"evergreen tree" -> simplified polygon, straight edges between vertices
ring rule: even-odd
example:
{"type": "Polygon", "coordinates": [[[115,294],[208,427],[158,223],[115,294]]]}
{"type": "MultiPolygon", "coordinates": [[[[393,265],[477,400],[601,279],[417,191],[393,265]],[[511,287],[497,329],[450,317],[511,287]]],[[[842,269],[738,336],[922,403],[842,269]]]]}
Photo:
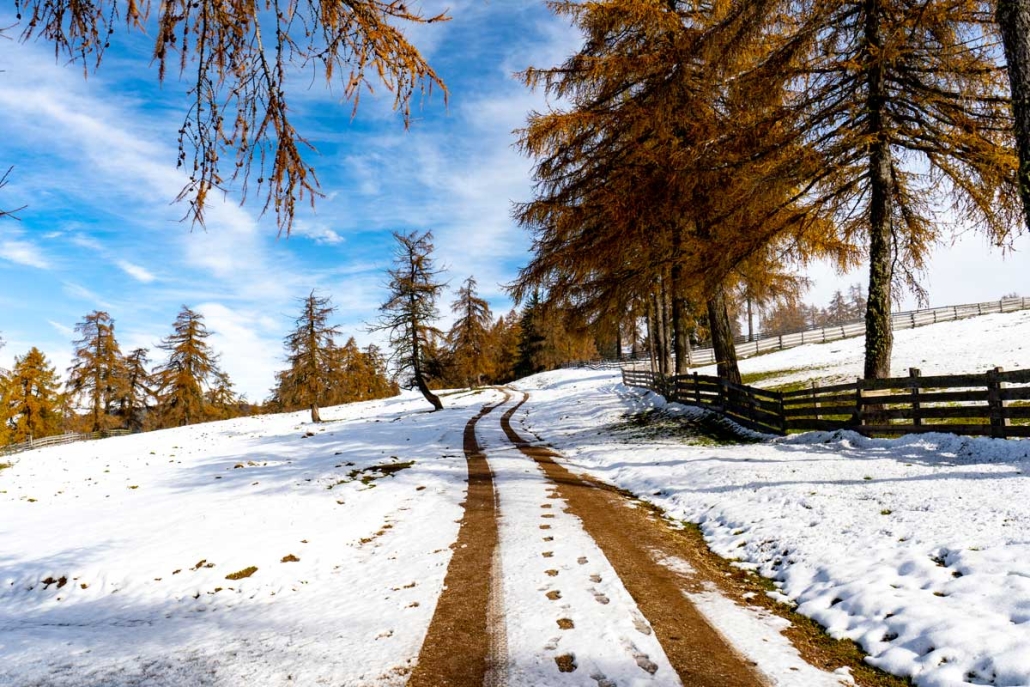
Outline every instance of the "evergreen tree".
{"type": "Polygon", "coordinates": [[[1020,160],[1020,187],[1023,203],[1025,224],[1030,230],[1030,0],[996,0],[996,18],[1002,35],[1012,96],[1012,106],[1016,147],[1020,160]]]}
{"type": "Polygon", "coordinates": [[[126,376],[125,363],[115,336],[115,323],[108,313],[101,311],[93,311],[74,327],[81,337],[74,342],[75,346],[73,364],[68,370],[68,379],[66,385],[69,395],[86,401],[91,420],[89,431],[94,432],[110,428],[118,422],[114,414],[119,400],[124,397],[126,376]]]}
{"type": "Polygon", "coordinates": [[[481,385],[485,376],[489,376],[491,369],[489,354],[490,332],[493,318],[488,303],[476,294],[476,280],[471,275],[458,291],[458,296],[452,304],[452,311],[458,316],[448,334],[447,339],[450,349],[451,364],[453,368],[452,374],[465,386],[470,387],[481,385]]]}
{"type": "Polygon", "coordinates": [[[371,331],[388,331],[390,344],[393,350],[393,361],[398,375],[410,374],[412,383],[432,405],[435,411],[443,408],[442,402],[429,388],[425,367],[426,349],[431,347],[434,337],[440,337],[440,331],[431,324],[438,318],[436,301],[444,285],[437,281],[439,273],[434,267],[431,255],[433,250],[432,233],[428,231],[420,235],[416,231],[408,234],[393,233],[397,245],[394,258],[394,267],[388,271],[390,292],[388,300],[380,307],[381,316],[371,331]]]}
{"type": "Polygon", "coordinates": [[[328,318],[337,310],[331,304],[330,297],[317,297],[313,290],[302,302],[301,314],[295,319],[295,328],[285,339],[289,368],[280,378],[279,396],[286,407],[310,407],[312,423],[320,423],[319,406],[329,402],[332,380],[330,376],[331,356],[334,338],[339,332],[337,327],[328,324],[328,318]]]}
{"type": "Polygon", "coordinates": [[[492,327],[491,336],[493,343],[493,363],[494,373],[491,382],[496,383],[504,383],[515,380],[518,376],[516,371],[520,360],[519,352],[522,335],[519,316],[516,311],[512,309],[507,316],[500,317],[492,327]]]}
{"type": "Polygon", "coordinates": [[[211,350],[206,340],[211,334],[203,323],[203,316],[184,305],[173,325],[173,333],[162,341],[158,347],[169,352],[168,362],[156,369],[154,375],[158,388],[158,405],[156,409],[159,426],[165,427],[183,426],[206,420],[205,386],[217,381],[221,372],[217,363],[217,357],[211,350]]]}
{"type": "Polygon", "coordinates": [[[7,378],[7,391],[5,404],[12,419],[10,441],[17,443],[31,439],[37,439],[61,433],[63,421],[61,409],[62,399],[59,392],[60,382],[56,370],[41,351],[34,347],[25,356],[15,358],[15,364],[7,378]]]}
{"type": "Polygon", "coordinates": [[[852,319],[852,309],[848,303],[842,291],[838,289],[833,295],[827,310],[824,325],[840,325],[850,321],[852,319]]]}

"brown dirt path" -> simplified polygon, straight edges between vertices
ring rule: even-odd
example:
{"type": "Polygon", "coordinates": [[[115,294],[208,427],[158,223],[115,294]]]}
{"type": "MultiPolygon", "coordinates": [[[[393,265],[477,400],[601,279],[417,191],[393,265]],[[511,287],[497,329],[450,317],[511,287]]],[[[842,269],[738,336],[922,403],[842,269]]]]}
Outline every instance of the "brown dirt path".
{"type": "Polygon", "coordinates": [[[684,549],[683,540],[643,508],[628,508],[625,497],[606,485],[590,478],[575,475],[553,460],[560,455],[551,450],[528,443],[513,430],[510,419],[529,396],[523,392],[523,398],[501,417],[501,426],[506,436],[522,453],[536,461],[557,488],[560,497],[566,501],[569,511],[582,521],[584,529],[600,547],[655,632],[673,667],[686,687],[727,687],[765,685],[764,681],[749,661],[740,656],[708,622],[683,594],[684,580],[679,574],[658,563],[656,559],[678,558],[690,560],[692,554],[684,549]]]}
{"type": "Polygon", "coordinates": [[[503,670],[503,624],[494,618],[499,603],[495,593],[500,587],[494,583],[498,537],[496,498],[492,473],[475,435],[475,426],[482,417],[511,399],[505,391],[505,399],[499,403],[486,406],[466,424],[463,441],[469,476],[465,510],[440,597],[415,667],[408,683],[409,687],[480,687],[503,684],[498,677],[503,670]]]}

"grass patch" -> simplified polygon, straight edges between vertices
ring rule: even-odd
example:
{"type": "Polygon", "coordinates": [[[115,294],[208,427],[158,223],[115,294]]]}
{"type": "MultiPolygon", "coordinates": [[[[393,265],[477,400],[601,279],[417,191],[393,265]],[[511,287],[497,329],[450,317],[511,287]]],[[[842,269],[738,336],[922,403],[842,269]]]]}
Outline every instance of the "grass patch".
{"type": "Polygon", "coordinates": [[[259,569],[253,565],[246,568],[230,574],[226,576],[226,580],[238,580],[250,577],[259,569]]]}
{"type": "Polygon", "coordinates": [[[609,432],[628,435],[631,440],[645,442],[660,439],[674,440],[691,445],[706,446],[732,445],[750,442],[733,432],[721,422],[715,422],[708,414],[693,418],[672,415],[662,410],[649,410],[630,414],[623,415],[623,420],[606,427],[609,432]]]}
{"type": "Polygon", "coordinates": [[[406,461],[380,464],[358,469],[351,470],[348,474],[346,478],[339,480],[327,487],[328,490],[332,490],[336,486],[349,483],[358,480],[364,485],[374,487],[373,481],[389,476],[392,477],[397,473],[414,465],[416,461],[406,461]]]}
{"type": "Polygon", "coordinates": [[[808,368],[786,368],[786,369],[758,372],[746,373],[742,373],[742,384],[750,386],[756,386],[761,382],[787,375],[802,373],[808,371],[808,368]]]}
{"type": "Polygon", "coordinates": [[[2,470],[8,468],[13,467],[13,463],[7,462],[0,462],[0,470],[2,470]]]}

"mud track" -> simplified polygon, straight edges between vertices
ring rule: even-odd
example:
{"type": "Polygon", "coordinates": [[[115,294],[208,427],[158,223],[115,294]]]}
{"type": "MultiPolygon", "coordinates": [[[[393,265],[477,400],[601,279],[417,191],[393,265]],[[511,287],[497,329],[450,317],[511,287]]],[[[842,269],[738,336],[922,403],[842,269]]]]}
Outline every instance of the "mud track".
{"type": "Polygon", "coordinates": [[[522,393],[522,399],[502,415],[501,425],[506,437],[525,455],[533,459],[556,486],[560,497],[566,501],[569,511],[581,520],[584,528],[602,550],[653,629],[673,667],[686,687],[723,687],[765,685],[764,681],[748,661],[738,654],[683,594],[684,580],[681,575],[660,564],[659,560],[680,559],[689,560],[694,557],[681,537],[643,508],[630,508],[627,498],[612,488],[588,477],[574,475],[554,460],[560,455],[545,447],[532,445],[517,434],[511,425],[511,418],[528,398],[528,394],[522,393]]]}
{"type": "Polygon", "coordinates": [[[497,596],[500,586],[493,581],[499,572],[496,565],[498,534],[496,499],[492,473],[475,435],[475,426],[480,419],[512,398],[505,391],[505,399],[499,403],[486,406],[465,425],[463,447],[468,466],[468,488],[463,517],[440,597],[418,659],[408,684],[412,687],[479,687],[503,684],[504,647],[502,622],[496,617],[500,603],[497,596]]]}

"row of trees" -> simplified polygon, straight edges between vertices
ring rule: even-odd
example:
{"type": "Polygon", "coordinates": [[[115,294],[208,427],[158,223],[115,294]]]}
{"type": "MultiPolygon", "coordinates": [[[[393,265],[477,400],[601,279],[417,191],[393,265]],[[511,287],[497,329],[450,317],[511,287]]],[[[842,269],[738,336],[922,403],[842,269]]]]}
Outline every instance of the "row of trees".
{"type": "MultiPolygon", "coordinates": [[[[966,0],[754,0],[708,3],[691,0],[606,0],[584,3],[561,0],[551,5],[584,32],[583,48],[557,68],[526,70],[524,80],[569,106],[533,114],[519,136],[521,150],[535,159],[536,197],[516,207],[515,218],[533,233],[533,258],[511,288],[517,301],[542,291],[547,302],[599,330],[622,331],[627,320],[645,319],[656,362],[663,372],[685,372],[692,333],[702,318],[716,352],[720,376],[739,382],[729,314],[733,292],[752,302],[783,300],[796,269],[819,257],[833,259],[843,270],[864,259],[870,263],[866,308],[866,377],[886,377],[890,372],[892,299],[906,286],[921,294],[917,280],[930,248],[941,239],[942,212],[985,233],[995,245],[1007,246],[1021,225],[1019,197],[1030,177],[1020,176],[1013,117],[1027,100],[1010,100],[1006,66],[1015,86],[1020,56],[1008,50],[1009,65],[1001,59],[998,20],[1017,22],[1030,20],[1025,4],[966,0]]],[[[1027,39],[1001,32],[1007,43],[1027,39]]]]}
{"type": "Polygon", "coordinates": [[[92,311],[74,329],[81,337],[74,342],[74,357],[63,384],[55,368],[41,351],[33,346],[24,356],[16,356],[12,371],[0,371],[0,444],[38,438],[70,431],[99,431],[121,428],[137,431],[184,425],[208,420],[229,418],[248,411],[247,404],[234,393],[229,376],[219,368],[217,356],[206,341],[211,336],[200,314],[184,306],[173,324],[173,332],[157,346],[168,353],[166,361],[151,368],[148,349],[138,348],[123,355],[116,337],[114,320],[105,311],[92,311]]]}
{"type": "Polygon", "coordinates": [[[0,370],[0,445],[67,432],[90,432],[121,428],[138,431],[175,427],[259,412],[276,412],[395,395],[398,387],[387,378],[385,360],[374,346],[361,351],[352,337],[340,348],[332,338],[338,331],[324,322],[333,309],[313,294],[306,300],[295,330],[285,339],[289,368],[278,373],[271,397],[263,406],[253,406],[235,392],[229,376],[220,368],[219,357],[207,342],[211,334],[202,315],[184,305],[174,322],[172,333],[157,346],[167,354],[164,362],[151,367],[148,348],[137,348],[124,355],[116,338],[114,321],[107,312],[93,311],[77,324],[74,357],[64,382],[43,353],[36,348],[17,358],[11,371],[0,370]]]}

